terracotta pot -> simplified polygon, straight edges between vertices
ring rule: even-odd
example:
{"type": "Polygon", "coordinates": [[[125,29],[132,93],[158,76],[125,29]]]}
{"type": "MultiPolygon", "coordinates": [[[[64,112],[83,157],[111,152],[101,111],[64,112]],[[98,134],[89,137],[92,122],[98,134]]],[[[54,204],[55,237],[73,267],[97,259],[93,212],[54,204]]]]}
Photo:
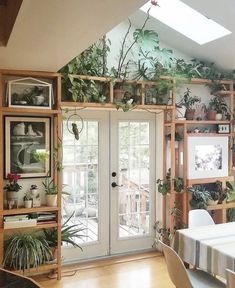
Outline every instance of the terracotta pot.
{"type": "Polygon", "coordinates": [[[207,119],[210,120],[215,120],[216,118],[216,111],[212,110],[209,110],[207,113],[207,119]]]}
{"type": "Polygon", "coordinates": [[[194,119],[195,109],[187,109],[185,114],[186,120],[193,120],[194,119]]]}
{"type": "Polygon", "coordinates": [[[122,100],[124,97],[124,95],[126,91],[122,89],[114,89],[113,94],[114,92],[114,99],[118,100],[122,100]]]}

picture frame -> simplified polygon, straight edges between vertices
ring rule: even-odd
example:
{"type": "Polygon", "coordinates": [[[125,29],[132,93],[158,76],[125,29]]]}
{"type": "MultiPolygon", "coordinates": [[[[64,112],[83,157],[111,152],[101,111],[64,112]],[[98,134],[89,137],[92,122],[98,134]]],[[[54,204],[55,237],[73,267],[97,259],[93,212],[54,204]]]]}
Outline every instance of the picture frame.
{"type": "Polygon", "coordinates": [[[6,179],[8,173],[16,173],[22,176],[20,178],[36,178],[50,176],[51,166],[51,121],[50,117],[41,117],[19,116],[4,116],[5,154],[5,161],[4,178],[6,179]]]}
{"type": "Polygon", "coordinates": [[[8,107],[24,108],[43,109],[52,109],[52,84],[32,77],[23,78],[12,80],[7,81],[7,99],[8,107]]]}
{"type": "Polygon", "coordinates": [[[187,150],[188,155],[188,179],[201,179],[205,178],[226,177],[228,176],[228,144],[229,146],[228,136],[213,136],[211,137],[193,136],[188,135],[188,152],[187,150]]]}
{"type": "Polygon", "coordinates": [[[230,132],[230,124],[217,124],[217,133],[220,134],[229,134],[230,132]]]}

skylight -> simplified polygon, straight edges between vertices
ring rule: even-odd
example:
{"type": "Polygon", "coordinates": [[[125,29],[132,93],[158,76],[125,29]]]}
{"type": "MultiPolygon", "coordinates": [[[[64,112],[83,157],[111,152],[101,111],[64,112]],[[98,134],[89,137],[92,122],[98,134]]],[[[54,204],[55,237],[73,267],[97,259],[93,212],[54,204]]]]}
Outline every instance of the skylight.
{"type": "MultiPolygon", "coordinates": [[[[160,6],[153,6],[150,10],[150,15],[165,24],[187,37],[201,45],[222,37],[232,33],[232,32],[228,30],[214,21],[204,16],[198,12],[182,2],[178,0],[160,0],[156,3],[160,6]]],[[[150,1],[140,8],[142,11],[147,12],[150,6],[150,1]]]]}

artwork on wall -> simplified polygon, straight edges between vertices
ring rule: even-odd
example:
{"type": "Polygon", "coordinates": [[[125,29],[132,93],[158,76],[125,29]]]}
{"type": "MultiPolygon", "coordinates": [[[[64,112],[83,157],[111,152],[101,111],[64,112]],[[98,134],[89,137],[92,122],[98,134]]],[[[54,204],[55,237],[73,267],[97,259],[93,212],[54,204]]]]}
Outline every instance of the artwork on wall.
{"type": "Polygon", "coordinates": [[[32,117],[10,116],[4,116],[5,124],[5,179],[8,173],[15,173],[20,174],[22,178],[40,177],[44,177],[50,174],[50,128],[50,118],[46,117],[32,117]]]}
{"type": "Polygon", "coordinates": [[[188,179],[212,178],[215,177],[228,177],[228,136],[217,137],[213,137],[189,136],[188,139],[188,179]]]}
{"type": "Polygon", "coordinates": [[[32,77],[23,78],[14,80],[7,81],[7,101],[9,107],[28,108],[40,109],[51,109],[52,105],[52,84],[40,80],[32,77]]]}

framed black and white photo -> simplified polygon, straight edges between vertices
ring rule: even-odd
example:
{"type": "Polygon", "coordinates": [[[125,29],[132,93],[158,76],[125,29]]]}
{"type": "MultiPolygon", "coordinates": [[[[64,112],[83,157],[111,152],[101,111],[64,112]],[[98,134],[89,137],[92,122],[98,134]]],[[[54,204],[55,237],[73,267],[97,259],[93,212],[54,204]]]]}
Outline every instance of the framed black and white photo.
{"type": "Polygon", "coordinates": [[[7,101],[9,107],[28,108],[41,109],[52,109],[52,84],[32,77],[28,77],[14,80],[9,80],[7,83],[7,101]]]}
{"type": "Polygon", "coordinates": [[[188,140],[188,179],[212,178],[215,177],[228,177],[228,136],[203,137],[199,136],[198,137],[189,135],[188,140]]]}
{"type": "Polygon", "coordinates": [[[10,116],[4,116],[5,128],[5,179],[8,173],[15,173],[20,174],[22,178],[40,177],[44,177],[50,174],[50,137],[50,131],[51,127],[50,122],[50,118],[46,117],[32,117],[10,116]]]}

